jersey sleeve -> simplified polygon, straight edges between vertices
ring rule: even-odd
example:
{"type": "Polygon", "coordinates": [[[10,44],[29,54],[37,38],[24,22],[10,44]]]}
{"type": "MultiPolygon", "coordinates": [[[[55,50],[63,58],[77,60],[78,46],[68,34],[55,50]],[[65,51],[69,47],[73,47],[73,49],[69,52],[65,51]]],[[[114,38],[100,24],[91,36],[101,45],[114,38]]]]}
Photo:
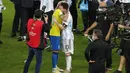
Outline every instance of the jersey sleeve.
{"type": "Polygon", "coordinates": [[[63,15],[62,11],[59,9],[55,10],[55,11],[53,15],[55,17],[59,16],[57,17],[59,17],[63,15]]]}

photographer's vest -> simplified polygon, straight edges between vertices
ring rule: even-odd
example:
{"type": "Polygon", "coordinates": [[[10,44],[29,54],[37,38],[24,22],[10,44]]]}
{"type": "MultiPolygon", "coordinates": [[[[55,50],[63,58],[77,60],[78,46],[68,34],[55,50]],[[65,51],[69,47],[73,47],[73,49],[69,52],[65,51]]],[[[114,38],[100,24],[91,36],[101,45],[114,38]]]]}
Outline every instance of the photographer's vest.
{"type": "MultiPolygon", "coordinates": [[[[43,26],[44,23],[40,20],[36,20],[36,21],[33,19],[29,19],[27,26],[27,29],[29,40],[27,41],[27,45],[33,48],[38,48],[40,44],[40,40],[43,26]]],[[[44,43],[43,45],[45,45],[44,43]]]]}

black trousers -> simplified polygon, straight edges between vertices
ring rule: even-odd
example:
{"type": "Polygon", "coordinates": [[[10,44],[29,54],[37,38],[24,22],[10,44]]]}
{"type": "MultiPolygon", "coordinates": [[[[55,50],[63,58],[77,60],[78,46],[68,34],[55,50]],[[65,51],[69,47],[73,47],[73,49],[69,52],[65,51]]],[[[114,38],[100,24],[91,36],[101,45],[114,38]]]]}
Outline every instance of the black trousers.
{"type": "Polygon", "coordinates": [[[35,10],[40,9],[40,1],[34,1],[33,6],[33,15],[35,12],[35,10]]]}
{"type": "Polygon", "coordinates": [[[112,49],[110,47],[108,51],[109,54],[106,60],[106,68],[111,68],[112,66],[112,49]]]}
{"type": "Polygon", "coordinates": [[[21,11],[22,9],[21,18],[20,33],[20,36],[25,36],[26,32],[26,25],[29,18],[32,18],[33,14],[33,8],[28,8],[22,7],[21,11]]]}
{"type": "Polygon", "coordinates": [[[20,13],[21,15],[21,6],[18,4],[14,4],[15,12],[13,23],[12,29],[12,33],[15,34],[16,34],[16,33],[18,30],[19,25],[21,17],[20,13]]]}
{"type": "Polygon", "coordinates": [[[77,4],[73,5],[70,7],[70,11],[72,15],[73,21],[73,29],[77,29],[77,19],[78,17],[76,5],[77,4]]]}
{"type": "MultiPolygon", "coordinates": [[[[106,41],[105,42],[109,44],[109,48],[108,53],[109,54],[107,58],[106,59],[106,68],[111,68],[112,66],[112,48],[110,46],[111,41],[111,37],[110,36],[110,40],[106,41]]],[[[105,40],[105,37],[104,38],[105,40]]]]}
{"type": "MultiPolygon", "coordinates": [[[[126,61],[126,66],[125,64],[126,68],[126,73],[130,73],[130,53],[129,51],[129,55],[125,55],[126,61]]],[[[129,49],[130,49],[130,48],[129,47],[129,49]]]]}
{"type": "Polygon", "coordinates": [[[124,56],[126,60],[126,64],[125,65],[126,69],[126,73],[130,73],[130,48],[129,43],[130,45],[130,40],[126,40],[122,39],[120,44],[120,48],[123,50],[121,55],[125,55],[124,56]]]}
{"type": "Polygon", "coordinates": [[[89,73],[105,73],[105,63],[91,63],[93,64],[89,64],[89,73]]]}
{"type": "MultiPolygon", "coordinates": [[[[88,24],[89,28],[96,20],[96,11],[92,10],[94,11],[90,10],[89,13],[89,26],[88,24]]],[[[92,34],[93,30],[92,30],[88,33],[91,34],[92,34]]]]}
{"type": "Polygon", "coordinates": [[[96,11],[91,11],[90,9],[89,14],[89,26],[91,26],[96,20],[96,11]]]}
{"type": "Polygon", "coordinates": [[[40,2],[38,1],[34,1],[33,7],[31,8],[21,7],[22,12],[21,15],[21,19],[20,32],[20,36],[25,36],[26,32],[26,25],[28,21],[28,19],[33,18],[33,17],[35,10],[40,8],[40,2]]]}
{"type": "Polygon", "coordinates": [[[88,11],[82,11],[82,16],[84,27],[84,29],[85,31],[88,27],[88,11]]]}
{"type": "Polygon", "coordinates": [[[0,34],[2,30],[2,28],[3,16],[1,12],[0,15],[0,34]]]}

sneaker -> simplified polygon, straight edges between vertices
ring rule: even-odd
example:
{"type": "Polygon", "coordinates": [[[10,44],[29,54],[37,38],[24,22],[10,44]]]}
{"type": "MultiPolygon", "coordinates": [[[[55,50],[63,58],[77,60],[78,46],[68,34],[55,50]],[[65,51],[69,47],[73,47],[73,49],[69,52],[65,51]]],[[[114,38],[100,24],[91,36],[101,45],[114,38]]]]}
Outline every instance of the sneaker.
{"type": "Polygon", "coordinates": [[[45,47],[45,49],[49,49],[50,47],[50,45],[49,45],[45,47]]]}
{"type": "Polygon", "coordinates": [[[18,39],[18,41],[26,41],[26,36],[20,36],[18,39]]]}
{"type": "Polygon", "coordinates": [[[59,68],[57,65],[56,69],[61,72],[65,71],[64,70],[59,68]]]}
{"type": "Polygon", "coordinates": [[[110,67],[105,69],[107,69],[107,71],[111,71],[113,69],[110,67]]]}
{"type": "Polygon", "coordinates": [[[73,33],[74,32],[77,34],[81,34],[81,32],[77,29],[73,29],[73,33]]]}
{"type": "Polygon", "coordinates": [[[52,73],[62,73],[60,71],[55,68],[53,70],[52,68],[52,73]]]}
{"type": "Polygon", "coordinates": [[[27,60],[24,60],[24,62],[25,64],[27,60]]]}
{"type": "Polygon", "coordinates": [[[65,69],[63,73],[70,73],[70,71],[66,70],[65,69]]]}
{"type": "Polygon", "coordinates": [[[122,73],[122,71],[117,70],[113,73],[122,73]]]}

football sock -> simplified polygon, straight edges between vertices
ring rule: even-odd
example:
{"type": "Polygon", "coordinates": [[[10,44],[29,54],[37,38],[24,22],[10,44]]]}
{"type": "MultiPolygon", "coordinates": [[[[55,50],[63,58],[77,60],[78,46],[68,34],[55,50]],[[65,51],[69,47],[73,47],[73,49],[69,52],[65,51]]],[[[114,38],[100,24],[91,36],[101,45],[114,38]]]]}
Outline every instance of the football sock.
{"type": "Polygon", "coordinates": [[[70,56],[66,56],[66,68],[69,72],[71,68],[72,57],[70,56]]]}
{"type": "Polygon", "coordinates": [[[52,58],[52,67],[55,68],[56,68],[57,63],[58,59],[58,53],[54,53],[53,51],[52,58]]]}

